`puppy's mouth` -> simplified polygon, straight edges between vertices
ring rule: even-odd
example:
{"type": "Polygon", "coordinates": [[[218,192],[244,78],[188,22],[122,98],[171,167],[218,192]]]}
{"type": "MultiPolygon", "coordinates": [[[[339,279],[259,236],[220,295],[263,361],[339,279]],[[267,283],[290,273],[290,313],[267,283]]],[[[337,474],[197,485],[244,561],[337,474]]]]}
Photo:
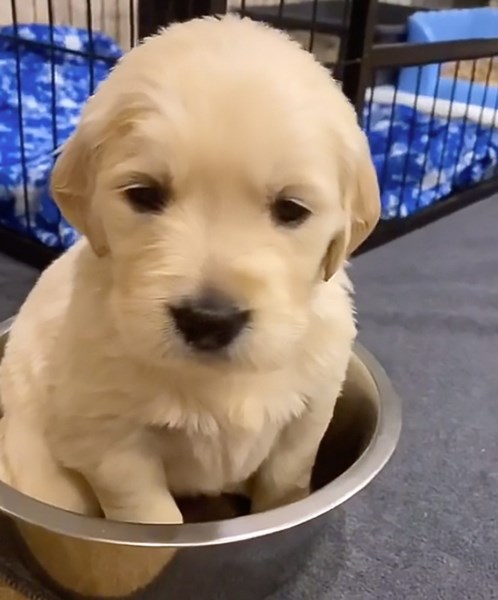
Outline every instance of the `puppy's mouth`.
{"type": "Polygon", "coordinates": [[[243,351],[242,336],[235,341],[226,344],[220,345],[219,340],[205,340],[201,345],[189,343],[182,339],[183,352],[181,352],[182,358],[182,362],[186,362],[194,369],[198,368],[202,370],[215,371],[223,372],[227,370],[234,372],[252,372],[259,369],[243,351]]]}

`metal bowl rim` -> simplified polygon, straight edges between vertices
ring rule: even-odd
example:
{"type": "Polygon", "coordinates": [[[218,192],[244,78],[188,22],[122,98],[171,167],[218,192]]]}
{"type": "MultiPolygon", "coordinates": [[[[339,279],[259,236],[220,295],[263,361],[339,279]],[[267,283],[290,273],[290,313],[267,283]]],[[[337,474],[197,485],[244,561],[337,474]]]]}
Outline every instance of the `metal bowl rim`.
{"type": "MultiPolygon", "coordinates": [[[[0,481],[0,512],[16,520],[43,528],[65,536],[92,541],[134,546],[172,548],[206,546],[238,542],[271,534],[303,524],[339,506],[368,485],[383,468],[395,450],[401,430],[401,402],[384,370],[374,357],[359,343],[355,343],[355,354],[367,369],[377,388],[379,400],[377,422],[372,438],[360,458],[340,476],[301,501],[263,513],[244,516],[232,519],[212,522],[177,525],[166,525],[123,523],[88,517],[68,512],[46,504],[25,495],[0,481]]],[[[0,339],[9,332],[13,319],[0,323],[0,339]]]]}

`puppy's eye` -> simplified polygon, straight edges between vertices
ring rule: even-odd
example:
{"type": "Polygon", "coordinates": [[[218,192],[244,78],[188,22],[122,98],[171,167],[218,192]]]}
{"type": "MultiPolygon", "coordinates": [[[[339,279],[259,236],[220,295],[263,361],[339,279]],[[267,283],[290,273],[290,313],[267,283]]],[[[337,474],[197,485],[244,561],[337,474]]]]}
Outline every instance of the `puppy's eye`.
{"type": "Polygon", "coordinates": [[[125,189],[125,194],[128,201],[135,210],[140,213],[151,213],[158,214],[166,207],[169,198],[167,190],[157,183],[152,182],[150,183],[136,185],[125,189]]]}
{"type": "Polygon", "coordinates": [[[302,224],[311,215],[311,211],[294,199],[288,198],[279,198],[271,205],[271,214],[275,223],[288,227],[296,227],[302,224]]]}

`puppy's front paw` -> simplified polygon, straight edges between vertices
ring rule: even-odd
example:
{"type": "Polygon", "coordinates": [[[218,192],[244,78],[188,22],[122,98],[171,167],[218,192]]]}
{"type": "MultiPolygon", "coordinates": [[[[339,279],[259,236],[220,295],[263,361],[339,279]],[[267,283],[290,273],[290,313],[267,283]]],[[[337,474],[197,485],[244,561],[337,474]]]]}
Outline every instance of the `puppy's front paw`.
{"type": "Polygon", "coordinates": [[[310,494],[310,487],[299,488],[298,486],[282,490],[260,487],[256,487],[252,496],[251,509],[251,513],[258,513],[267,511],[296,502],[305,498],[310,494]]]}
{"type": "Polygon", "coordinates": [[[111,507],[107,506],[105,509],[105,515],[107,519],[116,521],[149,524],[184,524],[183,516],[175,502],[172,498],[167,497],[165,498],[143,499],[143,503],[139,506],[127,506],[111,507]]]}

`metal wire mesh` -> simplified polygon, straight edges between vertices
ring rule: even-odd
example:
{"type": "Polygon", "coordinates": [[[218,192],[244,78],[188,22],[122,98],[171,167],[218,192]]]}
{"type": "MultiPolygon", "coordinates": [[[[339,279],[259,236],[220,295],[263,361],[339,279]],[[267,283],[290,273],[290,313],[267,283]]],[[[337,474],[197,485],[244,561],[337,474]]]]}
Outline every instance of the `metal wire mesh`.
{"type": "MultiPolygon", "coordinates": [[[[136,18],[136,2],[126,0],[78,0],[34,0],[16,0],[16,14],[18,22],[23,24],[32,23],[47,23],[51,22],[55,25],[69,25],[80,28],[86,28],[88,24],[88,11],[90,3],[91,21],[91,28],[113,37],[123,49],[128,49],[135,40],[136,18]]],[[[1,0],[0,5],[0,26],[12,24],[12,12],[11,7],[13,3],[9,0],[1,0]]]]}
{"type": "MultiPolygon", "coordinates": [[[[75,118],[75,100],[67,93],[65,65],[72,61],[78,69],[79,84],[87,87],[79,93],[77,110],[93,92],[98,78],[102,79],[103,65],[108,70],[118,57],[102,50],[102,43],[95,45],[94,32],[104,33],[117,40],[122,49],[127,49],[135,39],[135,2],[131,0],[126,4],[117,0],[110,3],[103,0],[8,0],[0,5],[0,50],[2,54],[0,129],[2,133],[0,152],[0,225],[37,240],[58,251],[68,245],[59,211],[47,196],[49,173],[57,149],[68,135],[67,127],[75,118]]],[[[0,238],[6,235],[4,231],[0,231],[0,238]]]]}
{"type": "Polygon", "coordinates": [[[399,71],[390,79],[383,68],[374,70],[370,73],[369,87],[363,113],[363,125],[369,139],[374,160],[377,168],[383,200],[383,217],[394,221],[412,216],[463,191],[472,189],[484,182],[495,179],[498,173],[498,45],[495,55],[469,59],[456,59],[434,63],[424,63],[413,66],[412,87],[408,92],[400,83],[399,71]],[[431,95],[427,95],[427,71],[428,66],[434,67],[431,95]]]}

